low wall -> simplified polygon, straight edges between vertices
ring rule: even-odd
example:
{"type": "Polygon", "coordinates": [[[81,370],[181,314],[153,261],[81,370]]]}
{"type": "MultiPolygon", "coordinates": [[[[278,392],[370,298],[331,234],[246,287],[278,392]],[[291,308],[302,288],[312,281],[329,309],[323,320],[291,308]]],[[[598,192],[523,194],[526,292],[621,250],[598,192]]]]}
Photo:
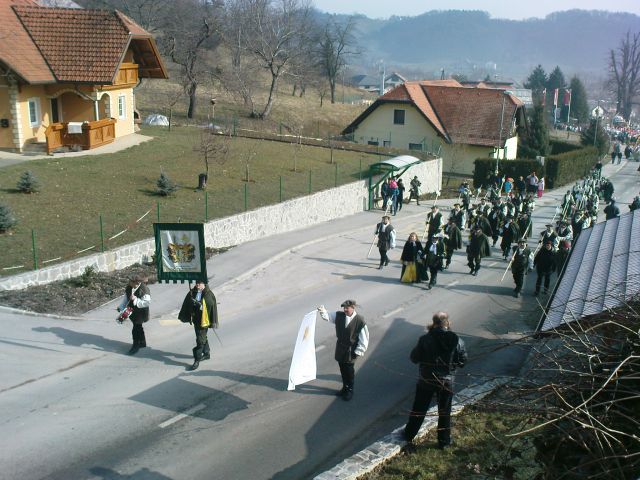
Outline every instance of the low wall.
{"type": "MultiPolygon", "coordinates": [[[[335,188],[227,217],[214,220],[205,224],[205,243],[208,247],[217,248],[231,246],[277,234],[303,228],[326,221],[354,214],[366,210],[368,206],[368,180],[362,180],[335,188]]],[[[98,271],[105,272],[121,269],[137,263],[149,261],[156,250],[154,239],[150,238],[105,252],[91,255],[45,268],[15,275],[0,279],[0,290],[16,290],[36,285],[41,285],[80,276],[89,265],[98,271]]],[[[422,183],[421,189],[423,193],[434,192],[441,188],[442,176],[442,159],[435,159],[413,166],[403,175],[404,183],[408,186],[411,178],[416,174],[422,183]]]]}

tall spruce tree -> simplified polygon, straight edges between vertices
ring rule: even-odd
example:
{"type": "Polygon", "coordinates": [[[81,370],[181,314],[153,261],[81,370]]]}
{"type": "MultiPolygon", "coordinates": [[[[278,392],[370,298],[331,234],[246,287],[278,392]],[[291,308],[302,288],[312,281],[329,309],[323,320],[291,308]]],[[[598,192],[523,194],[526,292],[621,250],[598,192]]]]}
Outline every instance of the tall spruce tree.
{"type": "Polygon", "coordinates": [[[533,109],[529,123],[529,130],[522,149],[522,154],[530,158],[535,158],[535,156],[546,156],[550,152],[548,128],[545,116],[544,106],[540,103],[536,103],[533,109]]]}
{"type": "Polygon", "coordinates": [[[570,115],[578,120],[578,124],[586,124],[589,119],[589,107],[588,107],[586,90],[581,80],[577,76],[573,76],[570,82],[571,96],[571,105],[570,115]]]}
{"type": "Polygon", "coordinates": [[[548,90],[552,91],[557,88],[561,89],[566,87],[566,83],[564,75],[559,66],[556,66],[552,72],[549,75],[546,86],[548,90]]]}
{"type": "Polygon", "coordinates": [[[548,79],[547,75],[543,67],[539,64],[532,72],[524,83],[525,88],[531,89],[534,103],[538,103],[543,101],[542,96],[547,83],[548,79]]]}
{"type": "Polygon", "coordinates": [[[589,127],[581,132],[581,144],[585,146],[594,146],[598,149],[598,153],[602,156],[608,152],[610,145],[609,137],[602,125],[603,123],[602,119],[592,119],[589,127]]]}

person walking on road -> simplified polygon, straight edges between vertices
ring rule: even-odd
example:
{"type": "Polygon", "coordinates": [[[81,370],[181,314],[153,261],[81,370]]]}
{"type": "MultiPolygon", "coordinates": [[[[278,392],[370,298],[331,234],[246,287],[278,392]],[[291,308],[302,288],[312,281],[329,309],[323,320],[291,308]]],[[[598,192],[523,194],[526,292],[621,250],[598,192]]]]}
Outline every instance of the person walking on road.
{"type": "Polygon", "coordinates": [[[445,245],[446,249],[446,263],[444,267],[446,269],[451,265],[452,256],[454,251],[462,248],[462,237],[459,229],[452,218],[449,218],[448,222],[444,229],[445,239],[446,237],[445,245]]]}
{"type": "Polygon", "coordinates": [[[342,379],[343,387],[335,394],[350,402],[353,396],[355,373],[355,362],[358,357],[362,357],[368,348],[369,340],[369,332],[363,317],[357,313],[355,309],[357,305],[355,300],[345,300],[341,305],[342,311],[328,313],[324,306],[319,306],[318,311],[322,319],[335,325],[337,339],[334,358],[338,362],[342,379]]]}
{"type": "Polygon", "coordinates": [[[438,272],[443,269],[442,264],[446,251],[445,245],[442,239],[444,234],[440,233],[433,236],[425,251],[425,264],[429,271],[429,278],[430,276],[428,287],[429,290],[436,285],[438,272]]]}
{"type": "Polygon", "coordinates": [[[438,208],[435,204],[431,207],[431,211],[427,215],[426,224],[428,228],[428,236],[427,241],[430,242],[433,235],[437,234],[440,230],[443,225],[442,213],[440,213],[438,208]]]}
{"type": "Polygon", "coordinates": [[[204,281],[198,280],[193,288],[187,294],[184,300],[180,311],[177,317],[184,323],[191,323],[194,327],[196,342],[196,346],[192,349],[194,358],[194,361],[190,368],[192,370],[197,370],[201,361],[210,359],[210,348],[207,335],[210,328],[218,328],[219,324],[218,320],[217,305],[216,299],[212,291],[208,287],[204,281]]]}
{"type": "Polygon", "coordinates": [[[453,395],[453,376],[455,369],[464,367],[467,360],[467,355],[464,343],[458,335],[451,331],[449,317],[446,312],[438,312],[433,315],[432,322],[426,334],[420,337],[416,345],[410,353],[410,360],[414,363],[419,365],[419,375],[413,404],[408,421],[404,430],[404,437],[407,442],[412,442],[419,431],[435,394],[438,407],[438,421],[437,436],[439,449],[445,449],[451,445],[451,411],[453,395]]]}
{"type": "Polygon", "coordinates": [[[470,242],[467,247],[467,253],[468,265],[470,269],[470,274],[476,276],[481,266],[481,258],[490,256],[490,248],[487,236],[483,232],[481,228],[472,231],[470,242]]]}
{"type": "Polygon", "coordinates": [[[517,299],[519,297],[524,283],[524,278],[529,268],[529,259],[531,252],[527,245],[526,239],[520,239],[517,246],[514,246],[511,261],[511,268],[513,277],[515,284],[514,295],[517,299]]]}
{"type": "Polygon", "coordinates": [[[395,229],[390,223],[390,217],[386,215],[382,217],[382,221],[376,225],[376,229],[374,233],[377,237],[377,244],[380,255],[380,260],[379,269],[381,269],[389,264],[388,251],[391,249],[395,248],[396,238],[395,229]]]}
{"type": "Polygon", "coordinates": [[[131,307],[131,312],[128,318],[133,323],[132,332],[133,344],[127,354],[134,355],[142,348],[146,347],[146,339],[143,324],[149,320],[150,292],[146,284],[146,279],[138,275],[131,278],[125,290],[125,294],[121,303],[117,308],[120,313],[131,307]]]}
{"type": "Polygon", "coordinates": [[[397,204],[397,211],[401,211],[402,210],[404,195],[406,188],[404,184],[402,179],[400,177],[397,182],[398,189],[397,204]]]}
{"type": "Polygon", "coordinates": [[[422,243],[417,239],[417,235],[415,232],[411,232],[405,244],[401,255],[402,267],[400,280],[404,283],[413,283],[421,280],[418,270],[418,259],[423,256],[424,250],[422,243]]]}
{"type": "Polygon", "coordinates": [[[536,269],[537,276],[534,296],[539,295],[543,277],[544,279],[544,293],[547,294],[549,290],[551,274],[557,270],[556,259],[557,259],[556,254],[553,249],[553,245],[551,241],[547,241],[534,257],[534,265],[536,269]]]}
{"type": "Polygon", "coordinates": [[[420,202],[420,189],[421,183],[416,175],[410,182],[410,192],[409,203],[413,197],[414,198],[416,199],[416,205],[420,205],[419,200],[420,202]]]}
{"type": "Polygon", "coordinates": [[[611,198],[611,199],[608,206],[604,208],[604,212],[606,217],[606,221],[620,216],[620,211],[617,205],[616,204],[616,200],[615,198],[611,198]]]}

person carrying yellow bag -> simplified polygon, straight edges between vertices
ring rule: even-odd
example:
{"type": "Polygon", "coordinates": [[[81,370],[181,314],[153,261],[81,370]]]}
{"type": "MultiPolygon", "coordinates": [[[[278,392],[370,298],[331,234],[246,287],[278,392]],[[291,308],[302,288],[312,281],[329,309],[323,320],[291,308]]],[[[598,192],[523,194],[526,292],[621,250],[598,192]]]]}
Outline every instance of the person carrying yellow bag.
{"type": "Polygon", "coordinates": [[[422,244],[417,238],[417,233],[412,232],[405,243],[401,257],[402,264],[401,281],[403,283],[413,283],[419,281],[418,276],[416,263],[421,256],[424,250],[422,244]]]}
{"type": "Polygon", "coordinates": [[[217,309],[217,302],[213,293],[202,280],[198,280],[194,288],[189,291],[184,300],[180,311],[178,317],[183,323],[188,323],[193,324],[196,338],[196,345],[193,349],[194,361],[189,370],[197,370],[201,361],[210,359],[210,348],[207,335],[209,328],[218,328],[219,324],[217,309]]]}

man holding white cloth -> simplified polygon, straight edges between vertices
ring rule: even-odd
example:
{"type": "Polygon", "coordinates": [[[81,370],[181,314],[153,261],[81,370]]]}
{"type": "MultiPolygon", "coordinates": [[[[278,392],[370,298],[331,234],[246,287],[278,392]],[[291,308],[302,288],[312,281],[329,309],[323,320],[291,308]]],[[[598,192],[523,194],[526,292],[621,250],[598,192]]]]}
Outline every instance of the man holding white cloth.
{"type": "Polygon", "coordinates": [[[331,323],[335,324],[337,339],[335,353],[335,359],[339,364],[343,385],[342,389],[335,394],[342,397],[346,401],[351,401],[353,394],[355,371],[354,364],[357,357],[363,356],[368,347],[369,339],[369,333],[363,317],[355,311],[356,304],[355,300],[346,300],[341,305],[344,311],[328,313],[324,306],[319,306],[318,311],[322,319],[331,323]]]}

